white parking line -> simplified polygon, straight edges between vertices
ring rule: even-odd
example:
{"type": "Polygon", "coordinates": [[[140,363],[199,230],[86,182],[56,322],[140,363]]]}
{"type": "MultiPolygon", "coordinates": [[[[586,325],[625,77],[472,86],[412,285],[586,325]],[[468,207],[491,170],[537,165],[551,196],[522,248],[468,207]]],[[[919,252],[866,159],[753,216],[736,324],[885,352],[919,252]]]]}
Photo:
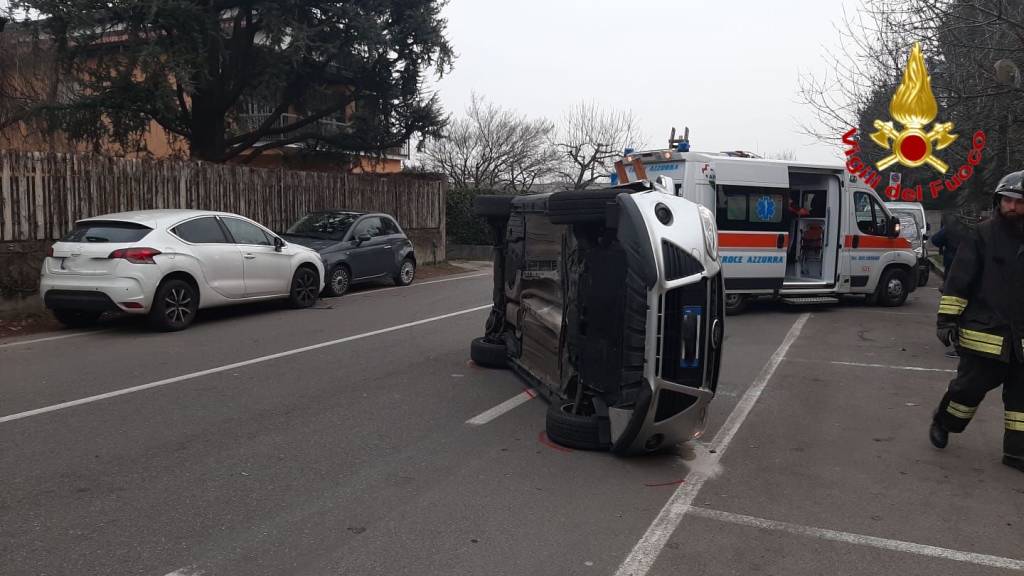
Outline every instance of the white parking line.
{"type": "Polygon", "coordinates": [[[394,290],[407,290],[413,287],[469,279],[487,276],[491,276],[492,272],[488,272],[455,277],[445,278],[423,282],[416,282],[406,287],[401,287],[397,286],[372,290],[367,290],[362,292],[348,293],[340,298],[371,295],[394,290]]]}
{"type": "Polygon", "coordinates": [[[536,397],[535,393],[530,390],[526,390],[521,393],[482,413],[466,421],[466,424],[478,426],[486,424],[507,412],[536,397]]]}
{"type": "Polygon", "coordinates": [[[167,576],[202,576],[203,572],[190,567],[176,570],[166,575],[167,576]]]}
{"type": "Polygon", "coordinates": [[[961,551],[914,543],[794,524],[696,507],[689,507],[686,512],[693,516],[761,529],[779,531],[808,537],[907,553],[1011,570],[1024,570],[1024,561],[1015,559],[961,551]]]}
{"type": "Polygon", "coordinates": [[[66,402],[32,410],[0,417],[0,423],[21,419],[119,396],[166,385],[194,379],[201,377],[299,354],[340,344],[446,319],[491,308],[491,304],[480,306],[382,329],[307,346],[200,371],[128,388],[66,402]]]}
{"type": "Polygon", "coordinates": [[[110,331],[110,329],[104,329],[102,330],[94,330],[78,332],[74,333],[28,340],[11,342],[2,344],[0,344],[0,348],[4,348],[31,344],[36,343],[52,341],[82,336],[98,334],[110,331]]]}
{"type": "MultiPolygon", "coordinates": [[[[417,282],[407,287],[392,287],[348,294],[344,297],[350,297],[370,295],[397,289],[407,289],[411,287],[469,279],[487,276],[492,276],[490,272],[444,278],[423,282],[417,282]]],[[[69,334],[5,343],[0,343],[0,349],[37,343],[59,340],[76,337],[104,333],[113,330],[109,329],[83,331],[69,334]]]]}
{"type": "Polygon", "coordinates": [[[895,370],[955,373],[956,369],[944,369],[909,366],[892,365],[852,362],[840,361],[828,361],[809,359],[790,358],[786,359],[792,362],[811,363],[827,363],[837,365],[858,367],[877,368],[895,370]]]}
{"type": "Polygon", "coordinates": [[[716,464],[722,457],[736,433],[747,417],[790,347],[798,337],[810,314],[805,312],[796,321],[753,383],[740,400],[712,441],[710,449],[711,465],[690,470],[684,483],[677,489],[617,571],[615,576],[643,576],[651,569],[662,550],[705,483],[715,472],[716,464]]]}

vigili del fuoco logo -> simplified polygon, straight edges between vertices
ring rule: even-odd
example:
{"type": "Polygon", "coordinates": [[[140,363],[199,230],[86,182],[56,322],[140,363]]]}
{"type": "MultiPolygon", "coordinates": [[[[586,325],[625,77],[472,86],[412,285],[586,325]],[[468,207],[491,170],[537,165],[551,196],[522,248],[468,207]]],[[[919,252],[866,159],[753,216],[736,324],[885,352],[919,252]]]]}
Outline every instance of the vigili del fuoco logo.
{"type": "MultiPolygon", "coordinates": [[[[891,117],[899,124],[900,130],[890,121],[874,120],[873,126],[877,131],[870,135],[871,141],[890,153],[873,167],[859,158],[860,142],[854,138],[858,131],[852,127],[841,139],[848,147],[845,153],[848,158],[846,166],[851,175],[858,177],[867,185],[876,189],[882,181],[881,173],[897,163],[909,168],[916,168],[926,164],[943,177],[928,182],[928,192],[934,200],[944,190],[954,192],[974,175],[974,167],[980,164],[986,140],[985,133],[979,129],[973,136],[967,162],[947,177],[951,167],[936,153],[946,148],[958,138],[952,122],[934,122],[938,114],[938,104],[931,89],[930,79],[919,43],[915,43],[901,81],[890,103],[889,109],[891,117]]],[[[921,183],[913,188],[903,188],[896,177],[885,189],[885,194],[890,200],[921,201],[924,195],[921,183]]]]}

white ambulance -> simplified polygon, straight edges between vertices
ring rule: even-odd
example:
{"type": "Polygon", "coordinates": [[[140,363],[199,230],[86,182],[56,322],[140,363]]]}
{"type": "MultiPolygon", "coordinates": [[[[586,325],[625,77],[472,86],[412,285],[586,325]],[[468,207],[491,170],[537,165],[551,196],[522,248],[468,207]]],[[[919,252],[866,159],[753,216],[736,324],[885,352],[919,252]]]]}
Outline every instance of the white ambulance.
{"type": "Polygon", "coordinates": [[[629,152],[616,165],[616,181],[629,181],[668,176],[674,180],[677,195],[710,208],[716,215],[728,313],[739,313],[755,298],[770,296],[792,304],[836,302],[844,294],[865,294],[870,301],[886,306],[900,306],[917,286],[916,272],[917,258],[909,241],[900,235],[899,218],[893,216],[877,193],[841,166],[758,158],[748,153],[710,153],[689,151],[688,139],[675,140],[673,131],[669,149],[629,152]]]}

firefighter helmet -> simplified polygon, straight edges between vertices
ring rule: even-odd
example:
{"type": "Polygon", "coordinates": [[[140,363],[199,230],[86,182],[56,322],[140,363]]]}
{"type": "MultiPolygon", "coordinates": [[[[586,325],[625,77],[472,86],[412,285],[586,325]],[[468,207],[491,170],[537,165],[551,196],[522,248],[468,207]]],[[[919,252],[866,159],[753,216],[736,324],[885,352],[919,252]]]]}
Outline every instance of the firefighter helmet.
{"type": "Polygon", "coordinates": [[[995,191],[996,196],[1000,195],[1016,199],[1024,199],[1024,171],[1016,171],[1008,174],[1001,179],[995,191]]]}

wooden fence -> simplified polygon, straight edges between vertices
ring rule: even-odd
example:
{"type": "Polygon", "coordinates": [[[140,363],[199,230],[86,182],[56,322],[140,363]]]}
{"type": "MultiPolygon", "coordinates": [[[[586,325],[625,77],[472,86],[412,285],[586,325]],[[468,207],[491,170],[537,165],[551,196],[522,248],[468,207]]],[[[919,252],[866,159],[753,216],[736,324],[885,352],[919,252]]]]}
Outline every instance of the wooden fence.
{"type": "Polygon", "coordinates": [[[79,218],[123,211],[172,208],[215,210],[242,214],[280,233],[301,215],[314,210],[336,208],[391,213],[406,230],[436,231],[443,248],[445,213],[445,186],[443,182],[400,176],[357,175],[289,171],[171,160],[118,159],[92,155],[0,151],[0,241],[50,240],[62,237],[79,218]]]}

